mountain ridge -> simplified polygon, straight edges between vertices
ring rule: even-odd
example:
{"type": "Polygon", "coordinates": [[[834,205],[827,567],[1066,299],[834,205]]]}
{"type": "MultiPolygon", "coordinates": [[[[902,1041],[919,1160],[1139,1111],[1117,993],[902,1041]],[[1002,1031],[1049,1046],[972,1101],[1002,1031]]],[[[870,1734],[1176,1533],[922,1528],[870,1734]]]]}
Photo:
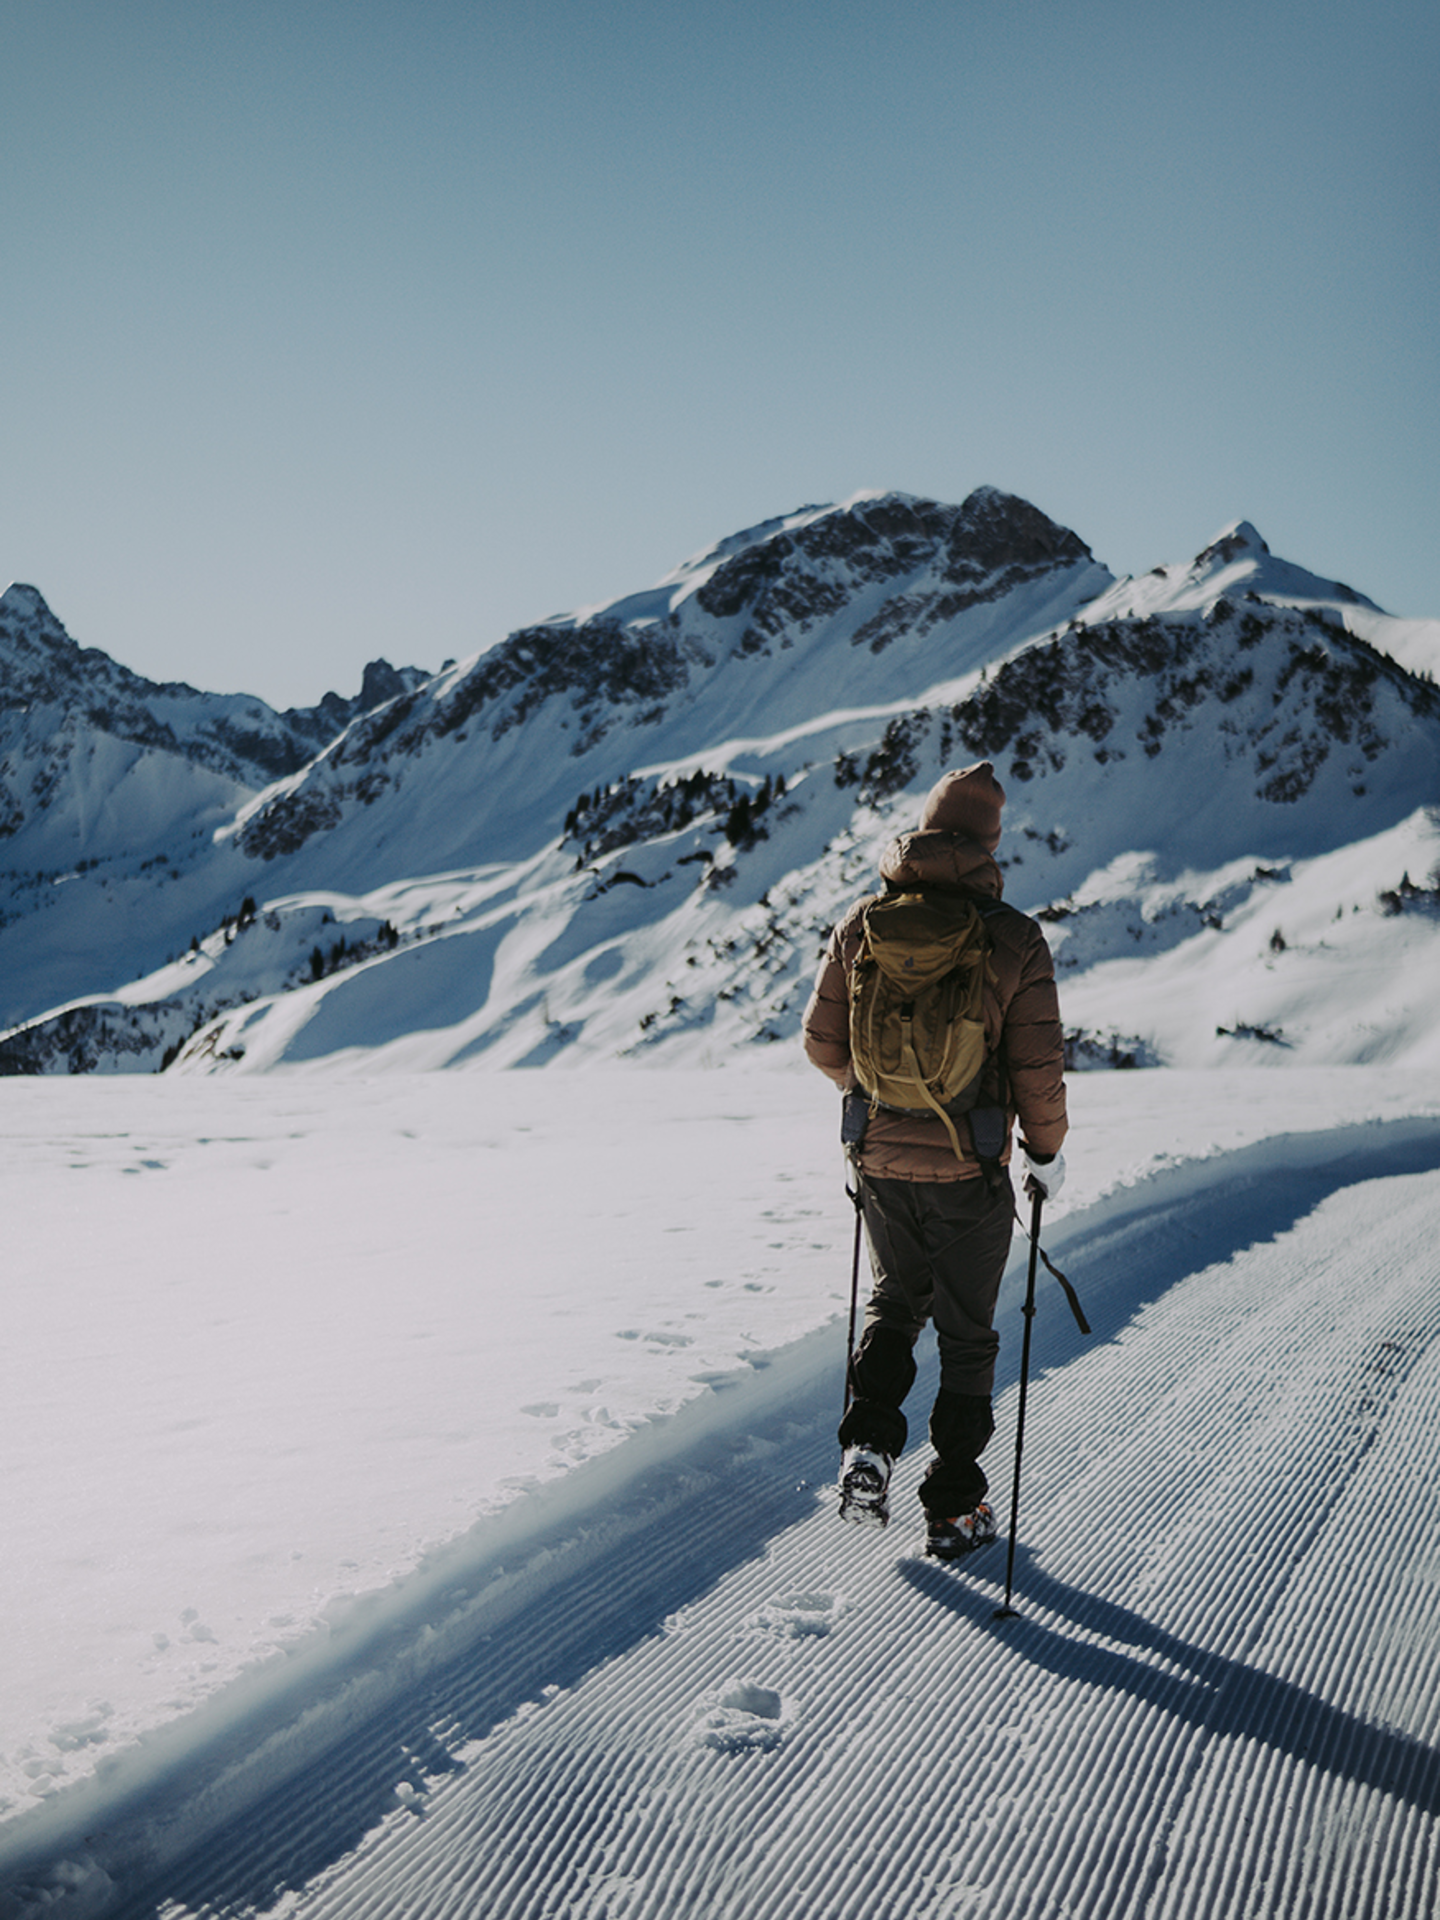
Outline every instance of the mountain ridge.
{"type": "MultiPolygon", "coordinates": [[[[96,697],[110,691],[130,705],[147,701],[175,707],[193,706],[199,715],[187,750],[243,777],[259,773],[268,779],[299,766],[357,715],[430,676],[418,668],[395,669],[383,657],[365,665],[360,693],[350,699],[330,691],[313,707],[278,711],[252,695],[206,693],[185,682],[151,682],[97,648],[81,648],[60,624],[38,587],[15,581],[0,596],[0,711],[33,705],[62,705],[83,694],[93,722],[104,712],[96,697]],[[239,713],[252,723],[248,730],[235,724],[230,715],[239,713]],[[207,729],[205,708],[215,710],[207,729]]],[[[174,751],[181,743],[165,722],[152,720],[140,743],[159,737],[174,751]]]]}
{"type": "MultiPolygon", "coordinates": [[[[650,589],[524,629],[433,676],[407,679],[277,780],[209,800],[202,826],[148,878],[113,855],[57,887],[11,881],[0,956],[28,955],[28,1007],[12,999],[0,1064],[19,1071],[158,1066],[249,1071],[304,1061],[511,1065],[594,1058],[723,1059],[731,1047],[793,1035],[819,939],[931,779],[957,758],[995,758],[1010,794],[1003,851],[1008,895],[1048,920],[1077,1021],[1073,1059],[1205,1062],[1220,1039],[1285,1024],[1235,1011],[1204,1034],[1177,1031],[1174,1009],[1146,1026],[1143,992],[1122,994],[1123,1031],[1105,983],[1126,943],[1159,980],[1178,950],[1222,984],[1233,933],[1274,889],[1265,871],[1302,876],[1367,844],[1388,862],[1328,973],[1332,988],[1355,973],[1372,916],[1387,917],[1390,950],[1426,949],[1432,864],[1440,718],[1434,687],[1378,644],[1417,635],[1353,590],[1276,558],[1250,522],[1234,521],[1184,565],[1117,582],[1078,536],[1017,497],[980,487],[959,506],[875,491],[775,518],[702,549],[650,589]],[[77,929],[82,904],[113,921],[141,901],[153,936],[128,984],[91,958],[84,989],[46,997],[46,961],[77,929]]],[[[1435,1022],[1407,987],[1403,1019],[1387,1016],[1396,1047],[1429,1046],[1435,1022]]]]}

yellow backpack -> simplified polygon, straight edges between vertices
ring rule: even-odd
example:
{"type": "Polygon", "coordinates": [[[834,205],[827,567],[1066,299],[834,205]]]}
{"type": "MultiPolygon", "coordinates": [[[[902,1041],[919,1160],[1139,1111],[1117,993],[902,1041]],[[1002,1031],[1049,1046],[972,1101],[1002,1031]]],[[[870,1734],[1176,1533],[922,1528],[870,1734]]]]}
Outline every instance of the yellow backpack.
{"type": "Polygon", "coordinates": [[[857,1079],[872,1105],[907,1113],[934,1112],[945,1127],[958,1158],[966,1159],[951,1117],[967,1112],[977,1104],[985,1058],[984,989],[992,974],[984,915],[974,900],[964,896],[907,892],[872,901],[863,914],[861,946],[850,979],[850,1048],[857,1079]]]}

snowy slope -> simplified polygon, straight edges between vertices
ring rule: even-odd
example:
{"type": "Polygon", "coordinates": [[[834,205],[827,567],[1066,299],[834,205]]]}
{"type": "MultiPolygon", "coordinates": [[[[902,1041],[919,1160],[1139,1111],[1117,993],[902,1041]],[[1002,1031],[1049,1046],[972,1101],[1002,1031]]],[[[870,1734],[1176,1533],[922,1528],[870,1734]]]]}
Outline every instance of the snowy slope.
{"type": "MultiPolygon", "coordinates": [[[[826,1086],[807,1071],[757,1072],[10,1083],[1,1104],[12,1276],[4,1390],[20,1452],[6,1482],[0,1915],[635,1915],[1383,1915],[1403,1920],[1433,1911],[1440,1833],[1432,1647],[1440,1105],[1428,1074],[1331,1072],[1094,1075],[1072,1084],[1071,1179],[1046,1240],[1080,1289],[1096,1334],[1084,1342],[1042,1274],[1012,1621],[997,1625],[1004,1547],[956,1574],[917,1561],[916,1444],[889,1535],[853,1535],[831,1513],[849,1235],[826,1086]]],[[[1011,1265],[991,1472],[1007,1520],[1023,1274],[1011,1265]]]]}
{"type": "Polygon", "coordinates": [[[943,766],[991,756],[1010,793],[1002,855],[1009,898],[1046,917],[1072,987],[1073,1064],[1275,1058],[1323,1062],[1434,1058],[1435,824],[1440,695],[1393,656],[1399,625],[1353,591],[1274,557],[1249,523],[1236,523],[1186,565],[1115,583],[1079,541],[1025,503],[983,488],[959,509],[890,494],[805,511],[718,543],[647,592],[532,628],[354,721],[320,756],[239,806],[192,864],[76,874],[27,898],[0,939],[30,987],[87,952],[92,984],[0,1050],[20,1070],[262,1070],[279,1063],[400,1068],[646,1057],[706,1064],[793,1033],[823,932],[943,766]],[[90,923],[112,931],[118,917],[138,931],[97,972],[90,923]],[[1278,932],[1292,953],[1277,993],[1269,939],[1278,932]],[[129,966],[165,936],[164,964],[129,966]]]}
{"type": "Polygon", "coordinates": [[[1351,632],[1388,655],[1411,673],[1433,679],[1440,668],[1440,619],[1401,619],[1390,615],[1345,584],[1319,577],[1274,555],[1257,530],[1248,521],[1237,521],[1217,535],[1188,567],[1160,566],[1141,579],[1125,578],[1097,605],[1097,612],[1139,614],[1189,605],[1202,606],[1218,592],[1271,604],[1327,611],[1351,632]]]}
{"type": "Polygon", "coordinates": [[[755,529],[699,556],[647,593],[527,629],[354,728],[296,781],[249,810],[236,827],[241,849],[278,860],[323,836],[335,843],[325,860],[332,883],[344,883],[356,841],[369,883],[427,870],[401,836],[422,830],[430,868],[533,855],[547,844],[559,815],[585,790],[651,764],[694,764],[727,773],[741,741],[833,726],[836,708],[878,709],[970,669],[1085,603],[1110,579],[1080,540],[1025,503],[983,488],[957,509],[900,495],[868,496],[755,529]],[[423,792],[395,805],[400,788],[416,782],[423,792]]]}
{"type": "Polygon", "coordinates": [[[250,696],[206,694],[186,685],[149,683],[96,649],[78,647],[33,587],[16,584],[0,596],[0,1021],[11,1021],[58,999],[114,983],[117,962],[125,979],[150,970],[169,942],[181,947],[194,927],[207,931],[235,905],[213,866],[213,836],[255,792],[304,764],[354,717],[420,683],[423,674],[373,661],[354,700],[330,694],[315,708],[278,713],[250,696]]]}
{"type": "MultiPolygon", "coordinates": [[[[758,794],[767,768],[764,748],[746,751],[745,736],[785,724],[794,738],[771,753],[774,774],[874,733],[874,719],[940,678],[964,672],[1071,611],[1111,579],[1079,540],[1023,502],[982,489],[959,509],[899,496],[867,496],[750,530],[697,557],[651,593],[525,631],[361,716],[310,762],[259,795],[242,794],[223,831],[213,813],[191,819],[157,855],[128,827],[117,795],[115,835],[133,834],[135,858],[17,876],[0,939],[10,1020],[121,989],[166,967],[196,942],[205,945],[253,897],[265,906],[320,894],[355,902],[336,917],[366,916],[365,898],[382,889],[409,893],[408,931],[427,933],[450,910],[446,876],[459,871],[467,885],[498,867],[523,883],[527,861],[544,854],[558,873],[574,869],[577,847],[561,845],[568,810],[659,761],[704,774],[688,806],[696,862],[709,863],[712,841],[737,799],[758,794]],[[83,991],[67,984],[88,968],[83,991]]],[[[245,969],[243,985],[185,997],[182,1014],[162,1008],[137,1053],[132,1020],[71,1022],[47,1043],[50,1066],[150,1066],[205,1013],[258,988],[245,969]]],[[[271,967],[269,991],[288,988],[310,963],[308,939],[271,967]]]]}

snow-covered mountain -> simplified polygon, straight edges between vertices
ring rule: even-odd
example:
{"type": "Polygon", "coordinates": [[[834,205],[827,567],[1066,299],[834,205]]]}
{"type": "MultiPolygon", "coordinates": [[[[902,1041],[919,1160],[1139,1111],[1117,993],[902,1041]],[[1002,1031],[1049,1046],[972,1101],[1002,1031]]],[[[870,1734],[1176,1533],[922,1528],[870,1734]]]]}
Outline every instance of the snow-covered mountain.
{"type": "Polygon", "coordinates": [[[1002,851],[1008,897],[1050,923],[1075,1064],[1440,1058],[1435,932],[1440,922],[1440,703],[1427,664],[1440,656],[1440,622],[1397,622],[1353,590],[1276,558],[1246,521],[1225,529],[1188,563],[1117,581],[1076,536],[1017,498],[982,488],[958,507],[891,493],[805,509],[718,542],[646,592],[545,622],[430,678],[372,667],[361,699],[297,715],[145,683],[71,644],[29,588],[4,596],[0,895],[0,1058],[12,1072],[108,1068],[241,1071],[324,1060],[406,1068],[636,1057],[702,1063],[793,1034],[824,931],[943,767],[988,756],[1010,792],[1002,851]]]}
{"type": "Polygon", "coordinates": [[[16,584],[0,597],[0,932],[22,929],[0,947],[0,1021],[115,978],[115,966],[147,972],[171,917],[160,910],[161,879],[181,880],[185,906],[208,926],[223,911],[210,891],[213,835],[257,790],[304,765],[356,716],[426,680],[423,671],[371,662],[355,699],[328,693],[317,707],[278,713],[253,696],[204,694],[185,684],[156,684],[72,640],[34,587],[16,584]]]}
{"type": "MultiPolygon", "coordinates": [[[[317,707],[277,713],[252,696],[204,694],[187,685],[150,683],[95,649],[82,649],[70,638],[35,588],[16,583],[0,597],[0,709],[5,715],[3,836],[27,838],[36,853],[48,847],[68,857],[79,844],[94,859],[136,827],[136,809],[128,793],[115,793],[107,783],[134,777],[147,757],[162,752],[233,787],[254,787],[299,769],[357,716],[425,680],[419,669],[394,670],[382,659],[366,668],[361,695],[349,700],[330,692],[317,707]],[[87,782],[74,762],[78,754],[94,762],[104,740],[112,743],[112,765],[101,764],[87,782]]],[[[128,837],[118,841],[119,852],[131,851],[128,837]]]]}

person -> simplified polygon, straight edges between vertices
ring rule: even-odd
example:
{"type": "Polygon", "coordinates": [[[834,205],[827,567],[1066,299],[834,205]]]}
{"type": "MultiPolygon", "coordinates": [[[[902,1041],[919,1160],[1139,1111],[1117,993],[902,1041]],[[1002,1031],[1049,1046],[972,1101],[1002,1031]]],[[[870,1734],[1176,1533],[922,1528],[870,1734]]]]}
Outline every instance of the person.
{"type": "MultiPolygon", "coordinates": [[[[1005,794],[989,760],[943,776],[924,801],[917,831],[900,834],[883,852],[879,871],[887,894],[967,895],[981,908],[989,952],[984,993],[985,1062],[976,1105],[995,1114],[994,1139],[982,1140],[986,1162],[974,1151],[978,1127],[924,1110],[903,1112],[870,1104],[854,1170],[874,1284],[851,1361],[850,1395],[841,1428],[840,1513],[853,1524],[886,1525],[890,1474],[909,1434],[903,1404],[916,1377],[915,1342],[933,1318],[938,1341],[941,1377],[928,1424],[934,1456],[918,1488],[926,1519],[926,1552],[952,1559],[995,1537],[995,1522],[979,1458],[994,1430],[991,1396],[999,1341],[992,1322],[1016,1214],[1010,1172],[1012,1126],[1018,1118],[1028,1193],[1055,1197],[1063,1179],[1067,1127],[1062,1034],[1051,953],[1038,922],[1002,901],[1003,878],[996,858],[1005,794]]],[[[866,1090],[857,1088],[850,1041],[850,980],[861,950],[864,911],[879,895],[869,895],[850,908],[831,933],[802,1022],[806,1056],[855,1103],[866,1090]]]]}

